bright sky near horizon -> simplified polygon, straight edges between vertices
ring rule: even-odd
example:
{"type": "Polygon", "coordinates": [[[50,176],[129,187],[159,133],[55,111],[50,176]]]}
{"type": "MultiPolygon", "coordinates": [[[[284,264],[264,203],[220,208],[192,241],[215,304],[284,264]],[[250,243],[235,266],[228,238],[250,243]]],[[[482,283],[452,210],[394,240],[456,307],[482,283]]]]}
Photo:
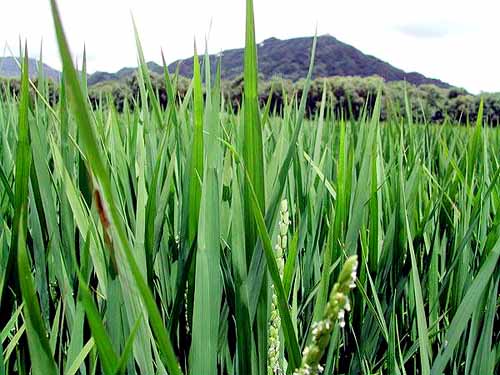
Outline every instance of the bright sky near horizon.
{"type": "MultiPolygon", "coordinates": [[[[437,78],[475,93],[482,91],[500,92],[500,49],[498,45],[500,4],[499,0],[354,0],[350,1],[326,0],[254,0],[256,24],[256,36],[258,42],[273,36],[282,39],[313,35],[317,24],[319,35],[330,34],[340,40],[406,71],[416,71],[432,78],[437,78]]],[[[58,0],[64,25],[73,53],[79,56],[86,43],[89,73],[97,70],[113,72],[125,66],[136,66],[136,51],[131,18],[132,13],[136,21],[147,60],[161,61],[160,48],[164,51],[167,62],[191,56],[193,51],[193,40],[196,36],[199,50],[203,50],[205,36],[208,35],[208,46],[211,53],[226,49],[244,47],[245,0],[88,0],[84,1],[58,0]]],[[[6,0],[2,7],[4,15],[0,24],[0,55],[9,55],[6,44],[17,54],[19,38],[28,41],[31,57],[37,57],[43,39],[43,61],[55,68],[60,68],[59,57],[55,41],[48,0],[6,0]]]]}

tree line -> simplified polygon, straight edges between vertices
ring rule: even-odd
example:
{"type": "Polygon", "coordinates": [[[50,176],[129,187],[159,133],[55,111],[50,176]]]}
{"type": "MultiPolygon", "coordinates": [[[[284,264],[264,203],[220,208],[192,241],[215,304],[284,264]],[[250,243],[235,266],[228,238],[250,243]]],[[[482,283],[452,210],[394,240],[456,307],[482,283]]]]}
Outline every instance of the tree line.
{"type": "MultiPolygon", "coordinates": [[[[363,78],[359,77],[338,77],[318,78],[313,81],[307,97],[307,114],[314,115],[319,109],[325,87],[328,107],[338,116],[358,118],[365,108],[369,112],[380,89],[382,96],[382,121],[394,113],[406,113],[406,99],[416,122],[442,123],[446,121],[463,124],[475,122],[481,99],[484,103],[484,114],[489,125],[496,126],[500,123],[500,93],[483,93],[479,95],[472,95],[462,88],[445,89],[429,84],[416,86],[402,81],[388,82],[377,76],[363,78]]],[[[112,104],[121,112],[127,102],[130,108],[141,103],[139,84],[136,74],[120,80],[104,82],[89,87],[88,91],[90,103],[95,108],[112,104]]],[[[269,102],[271,111],[278,114],[282,112],[285,104],[301,96],[305,81],[294,82],[274,76],[271,80],[261,80],[259,87],[259,100],[263,106],[269,102]]],[[[235,111],[241,107],[243,92],[243,76],[222,83],[222,91],[227,105],[235,111]]],[[[166,107],[168,99],[164,77],[151,72],[151,80],[161,106],[166,107]]],[[[18,96],[20,91],[20,81],[0,79],[0,95],[18,96]]],[[[189,89],[191,79],[180,76],[175,79],[178,101],[183,100],[189,89]]],[[[48,81],[44,85],[48,101],[52,104],[56,104],[59,96],[59,89],[55,83],[48,81]]]]}

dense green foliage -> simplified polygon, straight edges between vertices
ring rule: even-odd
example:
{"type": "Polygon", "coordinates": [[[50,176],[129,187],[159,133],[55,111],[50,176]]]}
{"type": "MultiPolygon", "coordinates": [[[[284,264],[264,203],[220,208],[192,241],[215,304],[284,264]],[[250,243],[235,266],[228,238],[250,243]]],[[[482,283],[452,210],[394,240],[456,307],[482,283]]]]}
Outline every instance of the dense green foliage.
{"type": "MultiPolygon", "coordinates": [[[[342,77],[320,78],[313,80],[307,101],[307,116],[314,115],[319,110],[324,86],[326,84],[329,108],[333,109],[336,115],[358,120],[365,107],[371,114],[378,88],[381,88],[382,96],[381,120],[387,120],[393,112],[405,112],[404,95],[408,94],[413,117],[420,122],[442,123],[444,122],[466,124],[476,121],[480,101],[483,100],[485,120],[488,125],[497,126],[500,122],[500,93],[486,93],[476,96],[469,94],[465,90],[456,88],[445,89],[429,84],[417,86],[402,82],[385,82],[379,77],[342,77]]],[[[122,113],[126,100],[131,107],[141,103],[139,82],[137,74],[115,81],[109,81],[89,86],[89,99],[94,109],[102,105],[107,105],[110,98],[118,111],[122,113]]],[[[260,104],[264,106],[270,99],[272,113],[282,114],[285,103],[303,92],[304,79],[296,83],[276,77],[268,81],[260,81],[258,95],[260,104]]],[[[222,81],[222,92],[226,103],[236,110],[240,108],[243,95],[243,75],[231,81],[222,81]]],[[[162,108],[166,108],[168,100],[166,85],[163,77],[151,72],[151,81],[153,88],[158,94],[158,99],[162,108]]],[[[177,100],[184,100],[190,85],[190,79],[179,76],[177,82],[177,100]]],[[[0,81],[0,92],[9,92],[15,95],[19,95],[21,84],[17,81],[0,81]]],[[[58,88],[50,83],[49,95],[52,102],[58,98],[58,88]]]]}
{"type": "Polygon", "coordinates": [[[29,81],[26,68],[19,93],[3,92],[0,109],[0,374],[243,374],[272,375],[308,372],[306,364],[325,368],[325,374],[491,374],[500,372],[500,129],[483,126],[483,106],[479,104],[476,126],[431,125],[412,115],[415,90],[410,87],[397,106],[390,106],[386,97],[374,93],[370,108],[347,120],[340,115],[332,91],[319,88],[331,82],[304,81],[300,89],[286,93],[278,114],[271,111],[272,100],[262,105],[258,92],[252,2],[247,0],[247,38],[243,111],[228,109],[219,73],[211,77],[195,55],[193,80],[163,75],[163,94],[148,73],[138,36],[137,106],[125,99],[118,113],[112,91],[96,105],[87,94],[87,84],[74,69],[54,1],[54,18],[65,75],[54,102],[50,102],[47,80],[29,81]],[[305,118],[313,96],[321,97],[319,110],[305,118]],[[273,346],[273,369],[268,369],[269,347],[273,346]],[[301,353],[311,342],[318,351],[301,353]]]}

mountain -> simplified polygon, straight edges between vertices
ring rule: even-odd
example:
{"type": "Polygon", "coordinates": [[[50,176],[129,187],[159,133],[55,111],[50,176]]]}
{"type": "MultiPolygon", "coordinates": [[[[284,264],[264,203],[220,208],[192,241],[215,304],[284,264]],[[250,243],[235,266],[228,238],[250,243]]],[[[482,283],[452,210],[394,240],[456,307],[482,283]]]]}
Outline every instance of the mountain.
{"type": "MultiPolygon", "coordinates": [[[[415,85],[432,84],[444,88],[448,88],[452,86],[437,79],[428,78],[417,72],[406,72],[391,65],[373,56],[367,55],[355,48],[338,40],[329,34],[318,37],[313,78],[336,76],[357,76],[364,77],[377,75],[388,81],[400,81],[405,80],[415,85]]],[[[267,39],[258,45],[258,53],[259,71],[263,79],[268,80],[274,76],[278,76],[295,81],[306,77],[308,71],[312,41],[312,36],[285,40],[274,38],[267,39]]],[[[243,67],[244,49],[232,49],[224,51],[217,55],[211,55],[212,72],[214,72],[219,56],[222,62],[222,79],[231,80],[243,74],[243,67]]],[[[91,76],[89,83],[93,84],[108,80],[117,80],[133,73],[136,69],[130,68],[125,68],[113,74],[99,72],[91,76]]],[[[178,67],[180,75],[192,78],[193,72],[193,62],[191,58],[176,61],[169,65],[169,71],[174,72],[178,67]]],[[[151,71],[159,74],[163,74],[163,68],[154,62],[149,62],[148,65],[151,71]]]]}
{"type": "MultiPolygon", "coordinates": [[[[415,85],[432,84],[447,89],[453,86],[437,79],[429,78],[417,72],[406,72],[391,65],[373,56],[367,55],[355,48],[338,40],[329,34],[318,37],[313,78],[337,76],[357,76],[364,77],[377,75],[388,81],[400,81],[404,80],[415,85]]],[[[309,65],[312,36],[285,40],[274,38],[267,39],[258,45],[258,58],[260,75],[265,81],[278,76],[295,82],[306,77],[309,65]]],[[[213,73],[220,56],[222,63],[221,79],[228,80],[234,79],[243,74],[243,67],[244,49],[232,49],[224,51],[217,55],[211,55],[211,68],[213,73]]],[[[122,69],[115,73],[101,72],[96,72],[88,77],[88,85],[94,85],[102,82],[122,80],[134,74],[137,68],[128,67],[122,69]]],[[[171,73],[178,69],[181,76],[192,77],[193,73],[193,63],[192,58],[172,62],[168,67],[171,73]]],[[[0,58],[0,76],[13,77],[18,77],[20,72],[13,58],[0,58]]],[[[61,73],[44,64],[44,70],[49,77],[58,80],[61,73]]],[[[158,74],[163,74],[163,67],[154,62],[147,62],[149,69],[158,74]]],[[[30,75],[36,76],[38,69],[38,61],[30,59],[30,75]]]]}
{"type": "MultiPolygon", "coordinates": [[[[112,81],[120,80],[133,75],[137,71],[137,67],[127,67],[121,69],[115,73],[101,72],[99,71],[92,74],[88,77],[88,85],[92,86],[93,85],[101,82],[112,81]]],[[[150,71],[159,74],[163,74],[163,67],[154,62],[148,62],[147,65],[150,71]]]]}
{"type": "MultiPolygon", "coordinates": [[[[16,58],[12,57],[0,57],[0,77],[9,78],[19,78],[21,74],[19,66],[17,65],[16,58]]],[[[61,72],[58,71],[43,63],[43,71],[45,76],[55,81],[59,81],[61,72]]],[[[39,62],[38,60],[29,58],[28,62],[29,66],[29,74],[31,78],[35,78],[38,76],[39,62]]]]}
{"type": "MultiPolygon", "coordinates": [[[[357,76],[364,77],[377,75],[388,81],[400,81],[405,80],[415,85],[426,84],[433,84],[440,87],[447,88],[452,87],[448,84],[436,79],[428,78],[421,74],[415,72],[407,73],[377,58],[363,53],[357,49],[336,39],[329,35],[318,36],[313,78],[336,76],[357,76]]],[[[308,70],[310,58],[310,51],[313,40],[312,36],[285,40],[281,40],[274,38],[267,39],[258,45],[258,56],[259,70],[262,77],[267,80],[274,76],[278,76],[295,81],[306,77],[308,70]]],[[[244,49],[233,49],[221,52],[222,68],[221,74],[223,79],[233,79],[242,74],[244,49]]],[[[177,61],[170,65],[169,69],[173,70],[179,65],[180,74],[188,77],[192,76],[193,63],[191,58],[177,61]]],[[[216,69],[217,58],[212,58],[212,69],[216,69]]]]}

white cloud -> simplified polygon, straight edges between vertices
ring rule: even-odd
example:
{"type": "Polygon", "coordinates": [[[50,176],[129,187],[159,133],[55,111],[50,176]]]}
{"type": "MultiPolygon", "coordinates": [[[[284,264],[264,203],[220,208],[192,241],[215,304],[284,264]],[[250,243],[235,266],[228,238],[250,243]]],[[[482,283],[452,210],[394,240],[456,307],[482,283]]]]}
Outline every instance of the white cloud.
{"type": "MultiPolygon", "coordinates": [[[[262,40],[272,36],[286,38],[313,34],[316,26],[320,35],[328,33],[366,53],[376,56],[406,71],[415,71],[464,87],[472,92],[487,91],[500,91],[500,76],[497,65],[500,55],[497,43],[496,17],[500,10],[500,3],[496,0],[477,0],[473,2],[461,0],[381,0],[377,1],[363,0],[344,1],[334,0],[255,0],[257,40],[262,40]]],[[[160,47],[164,50],[167,62],[192,55],[194,36],[198,41],[199,50],[203,47],[205,37],[212,23],[209,46],[211,52],[240,47],[244,45],[244,0],[190,0],[178,1],[156,0],[89,0],[85,1],[59,0],[63,21],[73,52],[80,53],[86,43],[89,71],[101,70],[114,71],[122,67],[136,65],[136,51],[131,19],[131,11],[136,20],[147,59],[160,61],[160,47]]],[[[27,39],[33,56],[37,55],[42,38],[44,61],[57,68],[61,67],[55,42],[48,0],[16,0],[3,3],[3,11],[12,17],[3,17],[0,26],[0,48],[7,43],[17,52],[19,37],[27,39]]]]}
{"type": "Polygon", "coordinates": [[[406,35],[418,38],[440,38],[445,36],[449,34],[449,30],[444,26],[440,25],[427,24],[423,23],[424,24],[409,24],[398,26],[396,30],[406,35]]]}

